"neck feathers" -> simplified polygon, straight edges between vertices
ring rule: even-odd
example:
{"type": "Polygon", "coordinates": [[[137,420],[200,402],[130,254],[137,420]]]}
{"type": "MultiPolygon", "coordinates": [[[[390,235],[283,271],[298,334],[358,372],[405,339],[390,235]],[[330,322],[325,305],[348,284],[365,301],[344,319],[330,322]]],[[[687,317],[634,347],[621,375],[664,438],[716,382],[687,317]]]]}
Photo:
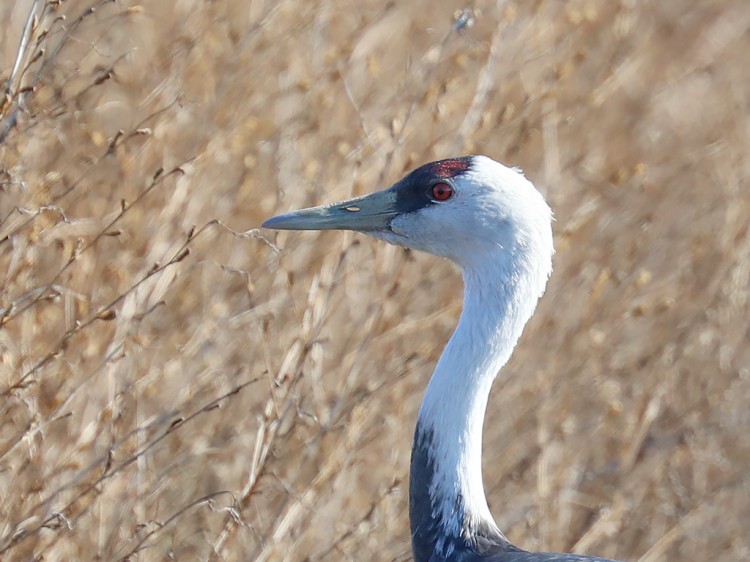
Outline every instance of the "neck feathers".
{"type": "Polygon", "coordinates": [[[437,365],[429,384],[419,413],[411,464],[410,495],[410,518],[415,561],[430,560],[433,554],[448,559],[460,550],[468,549],[477,553],[482,544],[505,548],[513,548],[496,526],[488,508],[482,481],[482,429],[489,393],[496,374],[509,358],[544,289],[551,267],[551,233],[548,243],[526,245],[509,252],[503,251],[473,267],[463,266],[465,288],[464,307],[457,327],[437,365]]]}

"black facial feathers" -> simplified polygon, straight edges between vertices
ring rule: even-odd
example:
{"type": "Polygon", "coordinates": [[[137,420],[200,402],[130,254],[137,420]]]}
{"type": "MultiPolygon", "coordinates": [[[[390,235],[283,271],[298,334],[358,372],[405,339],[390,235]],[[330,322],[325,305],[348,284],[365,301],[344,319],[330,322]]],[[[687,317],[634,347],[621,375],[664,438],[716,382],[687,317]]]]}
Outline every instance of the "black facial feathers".
{"type": "Polygon", "coordinates": [[[391,188],[397,195],[396,206],[401,213],[411,213],[432,205],[437,204],[430,195],[430,189],[435,183],[440,182],[450,183],[453,178],[466,172],[470,169],[472,156],[437,161],[423,165],[410,173],[391,188]]]}

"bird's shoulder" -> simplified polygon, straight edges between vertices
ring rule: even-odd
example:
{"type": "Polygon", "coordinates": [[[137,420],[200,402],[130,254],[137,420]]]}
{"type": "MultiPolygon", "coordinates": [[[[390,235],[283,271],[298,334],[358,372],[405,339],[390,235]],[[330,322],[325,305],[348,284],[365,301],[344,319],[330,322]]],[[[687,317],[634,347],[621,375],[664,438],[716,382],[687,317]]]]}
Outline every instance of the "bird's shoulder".
{"type": "Polygon", "coordinates": [[[617,562],[609,559],[566,553],[542,553],[525,551],[508,542],[496,541],[492,538],[479,537],[474,537],[474,543],[471,548],[456,548],[445,557],[435,552],[428,562],[617,562]]]}

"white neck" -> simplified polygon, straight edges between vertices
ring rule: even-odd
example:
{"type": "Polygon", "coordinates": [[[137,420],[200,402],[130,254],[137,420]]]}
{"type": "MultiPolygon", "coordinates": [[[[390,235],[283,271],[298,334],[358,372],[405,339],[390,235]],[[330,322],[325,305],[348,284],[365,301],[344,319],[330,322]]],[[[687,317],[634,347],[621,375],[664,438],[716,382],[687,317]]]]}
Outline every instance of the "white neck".
{"type": "MultiPolygon", "coordinates": [[[[482,478],[482,429],[490,389],[498,371],[508,360],[544,289],[551,267],[551,235],[548,244],[534,244],[505,253],[501,252],[487,260],[478,260],[472,265],[464,264],[463,273],[465,287],[464,306],[458,325],[438,363],[427,389],[419,414],[415,446],[419,446],[420,435],[429,436],[429,443],[425,443],[430,458],[432,473],[429,491],[433,519],[447,536],[458,537],[477,530],[481,526],[498,532],[487,505],[482,478]]],[[[412,520],[412,529],[420,523],[412,520]]],[[[412,473],[412,480],[419,476],[412,473]]]]}

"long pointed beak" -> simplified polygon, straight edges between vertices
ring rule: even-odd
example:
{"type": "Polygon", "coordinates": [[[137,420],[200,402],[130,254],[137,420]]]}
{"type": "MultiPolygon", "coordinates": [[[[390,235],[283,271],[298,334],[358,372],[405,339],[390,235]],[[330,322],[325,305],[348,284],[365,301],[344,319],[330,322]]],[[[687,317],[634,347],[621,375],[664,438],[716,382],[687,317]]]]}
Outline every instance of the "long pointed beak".
{"type": "Polygon", "coordinates": [[[266,228],[285,230],[335,230],[378,231],[389,230],[391,220],[400,213],[396,208],[396,195],[390,189],[332,204],[304,209],[276,216],[265,221],[262,226],[266,228]]]}

